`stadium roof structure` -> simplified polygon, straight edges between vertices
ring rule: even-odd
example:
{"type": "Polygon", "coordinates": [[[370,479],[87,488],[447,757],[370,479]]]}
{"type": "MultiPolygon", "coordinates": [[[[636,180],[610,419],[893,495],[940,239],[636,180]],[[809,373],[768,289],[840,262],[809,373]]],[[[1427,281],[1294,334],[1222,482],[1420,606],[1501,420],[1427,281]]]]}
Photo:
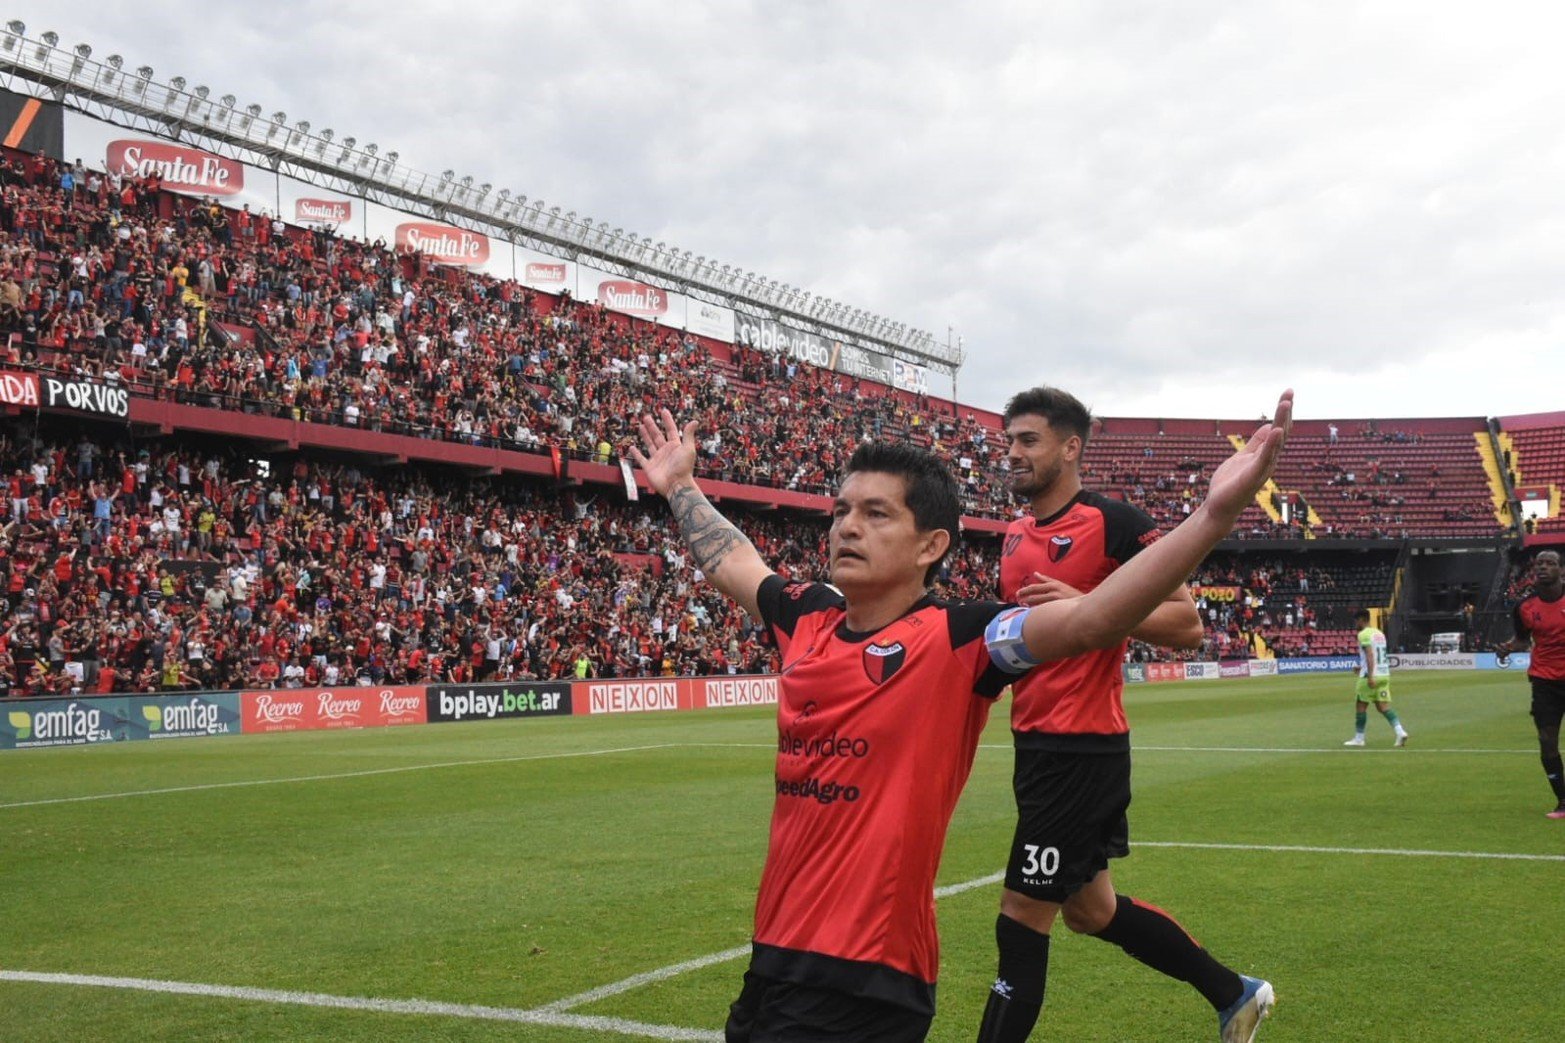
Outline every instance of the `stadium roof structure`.
{"type": "Polygon", "coordinates": [[[966,356],[960,341],[939,343],[932,334],[735,266],[717,262],[553,205],[446,170],[436,176],[401,165],[398,153],[314,127],[307,119],[288,124],[288,115],[253,103],[241,108],[232,93],[213,99],[207,86],[188,87],[184,76],[158,82],[149,64],[127,71],[123,57],[115,53],[99,63],[86,42],[64,49],[53,30],[31,38],[23,21],[11,20],[0,34],[0,80],[8,89],[49,99],[102,120],[248,162],[315,185],[495,236],[514,244],[591,261],[617,274],[647,281],[719,305],[734,305],[826,338],[856,342],[880,353],[955,376],[966,356]]]}

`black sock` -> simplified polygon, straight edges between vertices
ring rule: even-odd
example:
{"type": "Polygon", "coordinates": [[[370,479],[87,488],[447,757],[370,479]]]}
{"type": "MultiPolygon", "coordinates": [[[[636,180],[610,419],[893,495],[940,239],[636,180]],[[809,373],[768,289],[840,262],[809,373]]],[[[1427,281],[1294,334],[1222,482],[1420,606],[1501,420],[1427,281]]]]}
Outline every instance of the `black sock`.
{"type": "Polygon", "coordinates": [[[1244,987],[1237,974],[1214,959],[1165,911],[1118,894],[1116,912],[1109,925],[1094,936],[1118,946],[1135,959],[1166,975],[1194,986],[1217,1011],[1223,1010],[1239,999],[1244,987]]]}
{"type": "Polygon", "coordinates": [[[1556,797],[1561,803],[1565,805],[1565,767],[1560,754],[1556,752],[1551,756],[1546,754],[1542,758],[1542,765],[1548,780],[1556,797]]]}
{"type": "Polygon", "coordinates": [[[978,1043],[1024,1043],[1034,1026],[1043,1007],[1050,937],[1001,914],[996,920],[996,937],[999,954],[998,975],[990,993],[978,1034],[978,1043]]]}

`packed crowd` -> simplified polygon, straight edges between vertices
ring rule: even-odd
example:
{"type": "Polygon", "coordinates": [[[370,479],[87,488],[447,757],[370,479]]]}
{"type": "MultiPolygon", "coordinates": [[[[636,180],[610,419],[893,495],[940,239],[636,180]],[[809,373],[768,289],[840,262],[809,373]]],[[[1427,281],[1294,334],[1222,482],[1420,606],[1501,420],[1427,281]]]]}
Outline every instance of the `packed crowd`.
{"type": "MultiPolygon", "coordinates": [[[[18,334],[7,346],[12,364],[41,364],[182,401],[362,428],[533,451],[554,447],[579,459],[611,460],[632,438],[631,419],[656,401],[669,403],[700,422],[705,473],[750,485],[816,492],[832,491],[855,444],[871,436],[905,437],[932,446],[960,476],[970,515],[1004,518],[1016,513],[1006,490],[1003,436],[966,410],[740,346],[724,361],[687,335],[474,273],[429,266],[385,247],[286,225],[276,218],[161,192],[160,183],[76,169],[67,192],[51,160],[20,156],[0,169],[0,334],[18,334]],[[255,340],[226,337],[216,320],[257,328],[255,340]]],[[[1091,447],[1083,474],[1090,487],[1111,489],[1144,506],[1162,525],[1176,524],[1203,495],[1210,465],[1199,461],[1095,475],[1091,447]]],[[[1367,503],[1362,525],[1337,525],[1335,535],[1395,535],[1395,504],[1367,503]]],[[[1304,530],[1253,511],[1236,535],[1253,538],[1299,538],[1304,530]]],[[[1450,505],[1453,518],[1482,518],[1483,504],[1450,505]]]]}
{"type": "MultiPolygon", "coordinates": [[[[773,670],[774,654],[750,622],[712,589],[669,537],[662,505],[626,504],[522,481],[490,482],[410,471],[381,476],[349,466],[299,461],[280,474],[230,448],[163,442],[154,447],[68,436],[56,427],[35,438],[29,425],[0,438],[0,464],[8,481],[0,512],[0,688],[13,694],[449,682],[525,677],[698,675],[773,670]]],[[[818,574],[823,559],[825,524],[758,514],[742,523],[773,567],[790,574],[818,574]]],[[[984,595],[996,569],[992,544],[966,546],[946,564],[941,590],[956,597],[984,595]]]]}
{"type": "Polygon", "coordinates": [[[17,333],[10,362],[68,367],[80,375],[194,403],[349,426],[535,451],[549,444],[582,459],[609,459],[632,438],[631,421],[657,399],[701,421],[707,472],[747,484],[820,492],[835,488],[842,464],[860,439],[898,433],[931,444],[961,472],[971,512],[998,516],[1008,509],[993,435],[970,416],[941,415],[932,401],[739,347],[732,363],[716,359],[689,336],[473,273],[428,267],[388,249],[181,197],[161,197],[157,183],[80,171],[74,190],[63,192],[49,162],[32,156],[6,165],[0,220],[0,300],[0,333],[17,333]],[[255,342],[222,336],[209,318],[257,326],[255,342]]]}

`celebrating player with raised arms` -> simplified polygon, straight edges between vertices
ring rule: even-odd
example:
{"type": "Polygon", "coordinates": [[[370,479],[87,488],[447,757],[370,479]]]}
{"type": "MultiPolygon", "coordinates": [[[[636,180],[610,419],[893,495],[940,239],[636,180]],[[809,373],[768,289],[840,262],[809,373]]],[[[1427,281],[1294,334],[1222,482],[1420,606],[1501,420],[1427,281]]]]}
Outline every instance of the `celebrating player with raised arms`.
{"type": "Polygon", "coordinates": [[[726,1026],[729,1041],[773,1040],[912,1041],[925,1039],[934,1012],[938,959],[933,887],[946,829],[970,767],[990,702],[1013,678],[1040,664],[1116,645],[1171,593],[1230,528],[1270,475],[1291,418],[1292,393],[1280,398],[1275,419],[1214,474],[1207,499],[1187,520],[1084,596],[1025,608],[998,602],[950,603],[930,596],[928,585],[958,537],[960,513],[956,482],[933,454],[903,443],[865,442],[854,454],[834,504],[829,539],[830,584],[786,581],[771,570],[747,538],[716,510],[694,481],[695,423],[679,426],[668,410],[641,419],[642,449],[631,450],[651,486],[666,498],[682,535],[709,582],[766,625],[781,654],[774,806],[767,858],[759,889],[750,965],[726,1026]]]}

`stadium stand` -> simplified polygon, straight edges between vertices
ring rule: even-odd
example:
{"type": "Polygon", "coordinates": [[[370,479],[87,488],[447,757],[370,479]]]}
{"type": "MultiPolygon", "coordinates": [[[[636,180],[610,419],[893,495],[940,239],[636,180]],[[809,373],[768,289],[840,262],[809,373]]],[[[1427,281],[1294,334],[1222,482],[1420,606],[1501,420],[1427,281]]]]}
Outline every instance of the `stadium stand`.
{"type": "Polygon", "coordinates": [[[1565,534],[1565,513],[1560,512],[1561,490],[1565,488],[1565,412],[1530,416],[1513,416],[1500,419],[1502,438],[1510,447],[1504,450],[1512,484],[1518,491],[1528,489],[1534,497],[1546,500],[1552,509],[1553,517],[1530,520],[1524,525],[1527,535],[1565,534]]]}
{"type": "MultiPolygon", "coordinates": [[[[659,392],[700,422],[702,474],[723,484],[726,508],[785,508],[746,516],[745,526],[783,568],[808,573],[821,567],[825,500],[855,444],[867,437],[902,437],[933,447],[960,477],[972,537],[948,566],[944,589],[958,597],[990,594],[997,550],[990,535],[1017,513],[1006,490],[1004,437],[998,415],[853,379],[746,347],[717,344],[387,249],[162,192],[157,182],[84,172],[65,194],[51,160],[9,153],[0,168],[0,327],[6,369],[69,374],[133,393],[131,429],[76,425],[4,405],[5,473],[0,681],[28,694],[71,687],[62,662],[92,664],[83,686],[172,687],[565,675],[582,659],[596,676],[761,669],[775,664],[744,620],[733,615],[667,547],[661,506],[626,503],[612,493],[630,422],[659,392]],[[268,643],[231,640],[228,623],[268,643]]],[[[1481,419],[1303,422],[1278,471],[1278,491],[1241,518],[1237,539],[1292,542],[1503,537],[1480,452],[1481,419]]],[[[1345,648],[1347,606],[1390,603],[1394,555],[1366,564],[1315,550],[1304,565],[1250,555],[1210,562],[1202,585],[1240,588],[1234,600],[1208,596],[1209,656],[1331,653],[1345,648]]],[[[1212,471],[1254,422],[1106,418],[1089,444],[1082,471],[1088,487],[1138,503],[1168,527],[1200,500],[1212,471]]],[[[1512,418],[1518,467],[1558,483],[1562,423],[1528,436],[1525,418],[1512,418]]]]}

